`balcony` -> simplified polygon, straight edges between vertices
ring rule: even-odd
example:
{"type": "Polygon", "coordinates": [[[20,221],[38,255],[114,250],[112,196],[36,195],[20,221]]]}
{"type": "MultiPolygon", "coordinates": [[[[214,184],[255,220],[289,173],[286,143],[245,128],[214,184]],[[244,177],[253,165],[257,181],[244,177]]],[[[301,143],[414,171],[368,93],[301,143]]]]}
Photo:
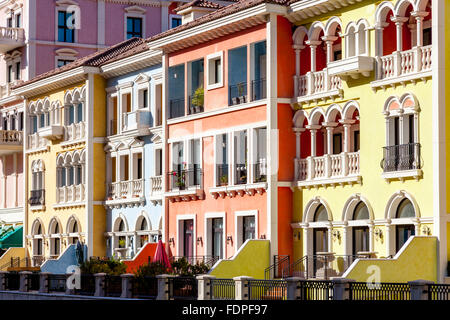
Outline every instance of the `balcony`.
{"type": "Polygon", "coordinates": [[[267,95],[267,82],[265,78],[260,78],[262,79],[252,80],[251,83],[251,97],[252,101],[263,100],[261,99],[266,99],[267,95]]]}
{"type": "Polygon", "coordinates": [[[410,50],[399,52],[394,52],[393,54],[381,57],[377,57],[377,81],[372,82],[371,86],[375,90],[378,88],[385,88],[396,84],[397,83],[404,85],[408,82],[415,82],[432,76],[432,46],[419,47],[416,47],[410,50]]]}
{"type": "Polygon", "coordinates": [[[15,80],[13,81],[8,83],[4,85],[0,86],[0,99],[2,99],[10,96],[11,94],[12,89],[11,88],[16,85],[21,81],[19,80],[15,80]]]}
{"type": "Polygon", "coordinates": [[[22,131],[10,130],[0,130],[0,155],[5,155],[17,152],[22,152],[23,150],[23,133],[22,131]]]}
{"type": "Polygon", "coordinates": [[[402,181],[407,178],[414,178],[417,180],[421,177],[423,173],[421,169],[420,151],[421,145],[418,143],[409,143],[409,144],[389,146],[383,148],[384,152],[384,156],[382,163],[383,172],[382,177],[388,181],[398,179],[402,181]]]}
{"type": "Polygon", "coordinates": [[[189,115],[194,114],[200,113],[204,111],[204,95],[203,93],[195,95],[195,93],[193,96],[189,96],[189,104],[188,113],[189,115]]]}
{"type": "Polygon", "coordinates": [[[86,136],[86,127],[85,122],[79,122],[77,123],[73,123],[69,125],[64,126],[64,140],[67,142],[76,142],[85,138],[86,136]]]}
{"type": "Polygon", "coordinates": [[[169,103],[169,119],[177,118],[182,117],[185,115],[185,100],[183,99],[171,99],[169,103]]]}
{"type": "Polygon", "coordinates": [[[187,201],[202,199],[204,199],[203,184],[203,171],[199,168],[194,168],[187,170],[175,171],[168,173],[168,190],[165,194],[168,199],[172,202],[187,201]]]}
{"type": "Polygon", "coordinates": [[[152,205],[162,204],[162,176],[156,176],[150,178],[150,201],[154,204],[152,205]]]}
{"type": "Polygon", "coordinates": [[[4,54],[5,53],[12,50],[25,45],[25,32],[23,28],[5,27],[0,27],[0,53],[4,54]]]}
{"type": "Polygon", "coordinates": [[[323,69],[325,70],[314,72],[309,72],[305,75],[299,76],[294,76],[294,85],[295,95],[294,102],[300,104],[314,102],[316,103],[321,100],[325,101],[328,99],[333,99],[342,96],[342,85],[341,78],[335,75],[330,75],[328,69],[323,69]]]}
{"type": "Polygon", "coordinates": [[[82,202],[86,199],[85,196],[85,184],[79,184],[77,185],[65,186],[57,188],[56,193],[56,200],[57,204],[70,204],[82,202]]]}
{"type": "Polygon", "coordinates": [[[241,104],[248,102],[247,89],[247,82],[241,82],[234,85],[230,85],[229,88],[229,105],[231,106],[241,104]]]}
{"type": "Polygon", "coordinates": [[[125,133],[130,134],[134,136],[144,136],[149,134],[150,122],[151,113],[147,110],[136,110],[131,112],[122,114],[122,132],[125,133]]]}
{"type": "Polygon", "coordinates": [[[46,148],[47,146],[47,142],[48,140],[42,137],[37,133],[35,133],[28,136],[27,147],[30,150],[34,151],[40,149],[46,148]]]}
{"type": "Polygon", "coordinates": [[[43,190],[31,190],[30,198],[29,199],[29,203],[33,210],[33,207],[38,207],[35,209],[42,208],[45,204],[45,189],[41,189],[43,190]]]}
{"type": "Polygon", "coordinates": [[[107,199],[105,202],[105,206],[109,208],[131,207],[136,206],[141,206],[145,204],[144,189],[144,179],[135,179],[137,180],[123,181],[110,183],[108,186],[108,190],[107,199]]]}
{"type": "Polygon", "coordinates": [[[335,61],[328,63],[328,70],[330,76],[339,76],[341,79],[346,80],[350,77],[353,79],[358,79],[362,75],[365,77],[369,77],[371,73],[374,69],[374,64],[375,60],[373,57],[365,56],[355,56],[346,59],[340,60],[335,61]]]}
{"type": "Polygon", "coordinates": [[[64,130],[63,126],[57,125],[52,125],[45,127],[41,128],[38,130],[40,137],[50,140],[57,140],[62,138],[64,131],[64,130]]]}
{"type": "Polygon", "coordinates": [[[319,157],[309,157],[306,159],[296,159],[295,168],[296,166],[296,177],[295,186],[302,188],[308,188],[322,186],[332,186],[357,183],[361,183],[360,168],[360,156],[359,152],[345,153],[334,155],[329,155],[329,154],[319,157]]]}

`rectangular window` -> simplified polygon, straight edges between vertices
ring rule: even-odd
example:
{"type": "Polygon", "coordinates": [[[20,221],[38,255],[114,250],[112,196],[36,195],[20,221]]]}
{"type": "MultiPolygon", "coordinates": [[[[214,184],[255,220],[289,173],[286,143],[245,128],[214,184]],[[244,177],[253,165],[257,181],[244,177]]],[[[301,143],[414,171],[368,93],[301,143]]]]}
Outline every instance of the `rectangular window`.
{"type": "Polygon", "coordinates": [[[228,73],[229,95],[229,104],[232,105],[248,102],[247,97],[247,46],[237,48],[228,51],[228,73]]]}
{"type": "Polygon", "coordinates": [[[224,53],[221,52],[207,56],[207,69],[208,67],[207,76],[207,89],[214,89],[222,86],[223,84],[223,54],[224,53]]]}
{"type": "Polygon", "coordinates": [[[162,174],[162,149],[156,149],[155,152],[156,161],[155,162],[155,176],[161,176],[162,174]]]}
{"type": "Polygon", "coordinates": [[[23,112],[20,112],[19,115],[19,117],[18,130],[21,131],[23,130],[23,112]]]}
{"type": "Polygon", "coordinates": [[[83,104],[81,103],[79,103],[77,107],[77,122],[82,122],[83,120],[83,104]]]}
{"type": "Polygon", "coordinates": [[[181,18],[177,18],[173,17],[172,19],[171,17],[171,28],[175,28],[181,25],[182,24],[182,20],[181,18]]]}
{"type": "Polygon", "coordinates": [[[399,117],[395,117],[394,120],[394,145],[396,146],[400,145],[400,130],[399,117]]]}
{"type": "Polygon", "coordinates": [[[409,115],[408,117],[409,125],[409,143],[415,143],[414,134],[415,129],[414,126],[414,117],[413,115],[409,115]]]}
{"type": "Polygon", "coordinates": [[[13,24],[12,23],[12,17],[8,17],[7,20],[7,26],[8,28],[12,28],[13,24]]]}
{"type": "Polygon", "coordinates": [[[217,257],[220,259],[224,258],[223,257],[223,219],[221,218],[213,218],[212,221],[212,256],[217,257]]]}
{"type": "Polygon", "coordinates": [[[131,17],[127,17],[127,39],[132,39],[130,38],[137,37],[142,38],[142,18],[131,17]]]}
{"type": "Polygon", "coordinates": [[[61,42],[67,42],[71,43],[75,42],[75,31],[73,27],[75,24],[75,12],[58,11],[58,41],[61,42]]]}
{"type": "Polygon", "coordinates": [[[432,44],[432,29],[431,27],[423,30],[423,44],[424,46],[428,46],[432,44]]]}
{"type": "Polygon", "coordinates": [[[234,140],[234,154],[235,168],[234,172],[235,178],[235,184],[247,184],[247,170],[248,172],[247,163],[247,156],[248,146],[247,131],[243,130],[245,131],[240,131],[235,133],[234,140]]]}
{"type": "Polygon", "coordinates": [[[227,134],[222,134],[216,137],[216,161],[217,169],[216,173],[217,181],[217,186],[221,186],[228,185],[229,181],[228,164],[228,138],[227,134]]]}
{"type": "Polygon", "coordinates": [[[255,217],[253,216],[247,216],[243,217],[243,228],[242,237],[243,235],[242,244],[247,240],[250,239],[255,239],[255,217]]]}
{"type": "Polygon", "coordinates": [[[33,134],[37,132],[38,126],[38,121],[37,116],[32,116],[32,132],[33,134]]]}
{"type": "Polygon", "coordinates": [[[116,176],[116,157],[112,157],[111,160],[111,178],[112,176],[111,180],[112,182],[116,182],[117,181],[116,176]]]}
{"type": "Polygon", "coordinates": [[[143,163],[142,154],[138,154],[137,157],[136,163],[137,169],[137,174],[136,178],[138,179],[142,179],[143,177],[143,163]]]}
{"type": "Polygon", "coordinates": [[[333,154],[340,154],[342,151],[342,134],[340,133],[336,134],[333,134],[333,154]]]}
{"type": "Polygon", "coordinates": [[[178,142],[173,144],[172,166],[172,170],[175,171],[179,172],[183,170],[184,152],[183,144],[182,142],[178,142]]]}
{"type": "Polygon", "coordinates": [[[360,149],[360,131],[358,130],[356,131],[354,131],[354,152],[358,152],[360,149]]]}
{"type": "Polygon", "coordinates": [[[15,73],[15,80],[20,80],[21,68],[21,64],[22,63],[18,62],[14,65],[16,66],[15,73]]]}
{"type": "Polygon", "coordinates": [[[12,65],[8,65],[7,79],[8,83],[12,82],[13,76],[13,67],[12,65]]]}
{"type": "Polygon", "coordinates": [[[66,65],[72,62],[73,62],[73,60],[59,59],[57,61],[57,66],[58,68],[66,65]]]}
{"type": "Polygon", "coordinates": [[[15,15],[15,20],[16,28],[21,28],[21,15],[20,13],[15,15]]]}

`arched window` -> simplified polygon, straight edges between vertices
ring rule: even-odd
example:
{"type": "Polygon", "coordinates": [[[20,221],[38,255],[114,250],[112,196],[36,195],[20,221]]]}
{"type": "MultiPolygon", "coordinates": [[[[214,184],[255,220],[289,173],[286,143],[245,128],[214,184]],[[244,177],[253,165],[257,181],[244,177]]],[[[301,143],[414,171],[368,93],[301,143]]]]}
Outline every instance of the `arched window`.
{"type": "Polygon", "coordinates": [[[365,203],[361,201],[360,201],[355,208],[353,218],[353,220],[366,220],[370,219],[369,211],[365,203]]]}
{"type": "Polygon", "coordinates": [[[317,222],[324,221],[328,221],[328,214],[326,208],[324,207],[325,206],[321,204],[316,208],[314,216],[314,221],[317,222]]]}
{"type": "Polygon", "coordinates": [[[120,232],[124,232],[125,230],[125,225],[123,220],[121,220],[119,224],[118,231],[120,232]]]}
{"type": "Polygon", "coordinates": [[[405,198],[405,199],[402,200],[398,206],[396,213],[396,218],[412,218],[416,216],[415,211],[413,205],[410,200],[405,198]]]}
{"type": "Polygon", "coordinates": [[[51,258],[57,258],[59,255],[61,251],[61,236],[60,234],[61,232],[59,224],[56,220],[51,221],[50,232],[50,254],[51,258]]]}

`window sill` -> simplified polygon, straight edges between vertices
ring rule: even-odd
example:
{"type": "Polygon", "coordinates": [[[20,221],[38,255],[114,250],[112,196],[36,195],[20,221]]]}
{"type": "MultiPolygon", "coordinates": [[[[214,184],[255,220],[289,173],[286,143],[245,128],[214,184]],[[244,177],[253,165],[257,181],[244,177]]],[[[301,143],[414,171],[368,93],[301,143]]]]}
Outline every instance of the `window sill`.
{"type": "Polygon", "coordinates": [[[33,211],[45,211],[46,208],[45,205],[30,205],[30,210],[33,211]]]}
{"type": "Polygon", "coordinates": [[[420,169],[412,169],[414,170],[409,170],[390,172],[386,172],[382,173],[382,178],[383,178],[389,183],[394,180],[399,180],[403,182],[405,180],[409,178],[413,178],[418,181],[423,175],[423,171],[420,169]]]}
{"type": "Polygon", "coordinates": [[[133,197],[122,199],[107,200],[104,202],[104,206],[109,209],[118,208],[122,208],[129,207],[127,208],[142,206],[145,204],[145,197],[139,196],[137,197],[133,197]]]}
{"type": "Polygon", "coordinates": [[[338,177],[319,179],[315,180],[311,180],[295,181],[294,186],[300,189],[310,189],[314,187],[318,188],[319,187],[326,187],[330,186],[335,188],[337,184],[342,186],[346,184],[361,184],[362,179],[360,175],[351,176],[338,177]]]}
{"type": "Polygon", "coordinates": [[[235,197],[238,195],[242,197],[246,194],[253,197],[256,193],[263,194],[267,189],[267,185],[266,181],[261,183],[247,184],[229,186],[225,186],[215,187],[209,188],[209,192],[214,199],[220,198],[224,198],[227,196],[231,198],[235,197]]]}
{"type": "Polygon", "coordinates": [[[72,202],[62,203],[56,204],[52,206],[55,209],[63,208],[78,207],[85,206],[85,202],[84,201],[80,201],[78,202],[72,202]]]}
{"type": "Polygon", "coordinates": [[[173,203],[173,202],[188,201],[203,200],[204,198],[204,192],[202,187],[198,186],[196,187],[191,187],[187,189],[184,190],[180,190],[174,189],[165,193],[164,195],[173,203]]]}

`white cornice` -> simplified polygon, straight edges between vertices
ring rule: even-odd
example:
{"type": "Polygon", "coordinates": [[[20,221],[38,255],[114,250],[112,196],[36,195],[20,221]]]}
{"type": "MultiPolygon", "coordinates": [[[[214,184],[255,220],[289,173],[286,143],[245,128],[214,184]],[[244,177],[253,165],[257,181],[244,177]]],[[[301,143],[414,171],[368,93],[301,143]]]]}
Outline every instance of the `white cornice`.
{"type": "Polygon", "coordinates": [[[107,79],[113,77],[118,76],[129,73],[133,71],[152,66],[162,63],[162,56],[161,52],[157,51],[149,50],[129,57],[112,62],[101,67],[102,75],[104,77],[107,79]]]}
{"type": "Polygon", "coordinates": [[[37,81],[12,90],[12,94],[22,96],[27,98],[61,88],[70,85],[72,85],[78,82],[84,81],[87,74],[95,74],[100,72],[99,68],[93,67],[82,66],[62,73],[47,77],[37,81]]]}

